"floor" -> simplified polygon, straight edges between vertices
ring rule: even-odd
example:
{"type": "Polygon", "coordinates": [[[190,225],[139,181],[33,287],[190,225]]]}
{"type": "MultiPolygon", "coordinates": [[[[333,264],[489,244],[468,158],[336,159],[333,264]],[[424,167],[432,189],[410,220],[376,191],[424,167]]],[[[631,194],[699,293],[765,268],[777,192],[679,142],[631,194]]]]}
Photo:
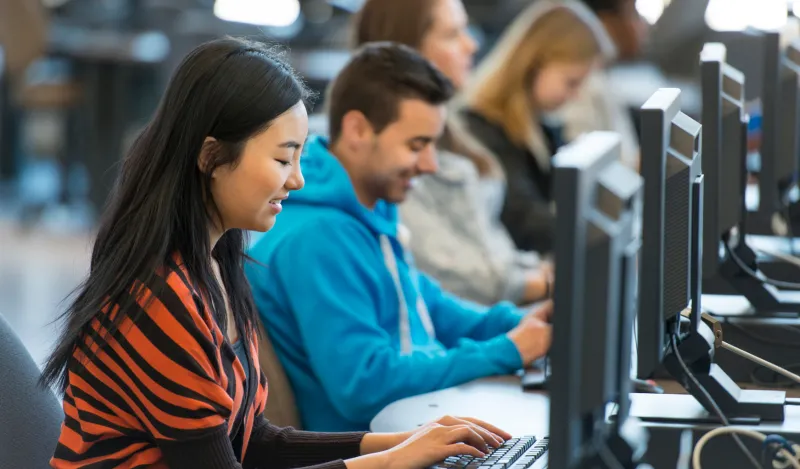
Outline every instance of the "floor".
{"type": "Polygon", "coordinates": [[[53,322],[63,310],[65,298],[79,285],[88,270],[92,238],[90,233],[67,233],[41,228],[22,230],[18,224],[0,218],[0,312],[9,322],[21,338],[36,362],[42,364],[58,335],[58,327],[53,322]]]}

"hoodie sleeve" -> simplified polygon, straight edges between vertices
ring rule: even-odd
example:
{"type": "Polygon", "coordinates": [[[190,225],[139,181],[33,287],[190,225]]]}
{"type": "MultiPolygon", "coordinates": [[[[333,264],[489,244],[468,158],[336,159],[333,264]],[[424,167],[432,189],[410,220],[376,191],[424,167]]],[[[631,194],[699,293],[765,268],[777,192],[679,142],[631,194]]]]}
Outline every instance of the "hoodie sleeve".
{"type": "Polygon", "coordinates": [[[318,220],[283,242],[272,261],[277,286],[284,287],[289,309],[295,314],[302,341],[312,369],[334,405],[343,416],[354,421],[370,419],[388,404],[403,398],[453,386],[482,377],[513,372],[521,366],[521,360],[512,342],[504,336],[485,341],[462,340],[456,347],[438,355],[416,352],[409,355],[400,355],[399,346],[381,326],[380,319],[386,313],[379,312],[382,302],[379,286],[388,274],[382,264],[370,263],[368,259],[381,257],[373,237],[362,226],[348,220],[338,220],[335,224],[318,220]],[[300,253],[311,262],[301,262],[300,253]]]}
{"type": "Polygon", "coordinates": [[[478,341],[486,341],[503,335],[518,325],[523,316],[522,312],[513,304],[506,302],[498,303],[492,307],[484,307],[462,299],[440,289],[439,285],[425,275],[420,273],[419,282],[419,287],[430,313],[437,339],[447,347],[456,347],[461,339],[470,339],[478,341]]]}

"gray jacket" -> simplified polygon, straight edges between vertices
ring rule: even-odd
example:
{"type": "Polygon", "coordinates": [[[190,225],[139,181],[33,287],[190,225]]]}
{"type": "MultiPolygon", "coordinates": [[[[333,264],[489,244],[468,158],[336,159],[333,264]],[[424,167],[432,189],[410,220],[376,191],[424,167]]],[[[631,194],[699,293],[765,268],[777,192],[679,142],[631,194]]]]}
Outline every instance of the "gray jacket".
{"type": "Polygon", "coordinates": [[[492,304],[505,299],[519,304],[524,292],[526,275],[539,264],[539,257],[534,253],[518,251],[499,218],[505,196],[505,183],[501,172],[494,177],[480,177],[473,162],[462,156],[449,152],[439,151],[439,172],[418,178],[406,201],[399,205],[402,219],[411,234],[410,243],[411,251],[419,268],[440,282],[443,288],[463,298],[485,304],[492,304]]]}

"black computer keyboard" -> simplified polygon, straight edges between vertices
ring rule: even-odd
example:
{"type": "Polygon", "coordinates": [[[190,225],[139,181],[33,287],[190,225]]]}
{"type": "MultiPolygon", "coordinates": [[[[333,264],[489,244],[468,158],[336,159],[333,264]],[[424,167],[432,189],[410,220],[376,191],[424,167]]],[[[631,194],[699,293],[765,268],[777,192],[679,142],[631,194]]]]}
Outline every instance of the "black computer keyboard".
{"type": "Polygon", "coordinates": [[[476,458],[472,456],[457,456],[448,458],[442,462],[430,467],[429,469],[542,469],[548,468],[548,450],[549,436],[537,440],[534,436],[527,436],[506,441],[502,446],[492,451],[485,458],[476,458]]]}

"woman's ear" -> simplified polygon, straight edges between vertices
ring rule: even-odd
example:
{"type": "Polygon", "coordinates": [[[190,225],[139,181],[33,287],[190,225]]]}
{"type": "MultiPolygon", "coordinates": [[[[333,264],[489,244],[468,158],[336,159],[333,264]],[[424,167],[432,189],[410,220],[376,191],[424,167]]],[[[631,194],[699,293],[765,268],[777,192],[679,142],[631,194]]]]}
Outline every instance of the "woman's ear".
{"type": "MultiPolygon", "coordinates": [[[[202,174],[206,174],[212,160],[215,154],[218,150],[218,141],[212,137],[206,137],[203,143],[197,162],[198,168],[202,174]]],[[[213,173],[209,176],[213,177],[213,173]]]]}

